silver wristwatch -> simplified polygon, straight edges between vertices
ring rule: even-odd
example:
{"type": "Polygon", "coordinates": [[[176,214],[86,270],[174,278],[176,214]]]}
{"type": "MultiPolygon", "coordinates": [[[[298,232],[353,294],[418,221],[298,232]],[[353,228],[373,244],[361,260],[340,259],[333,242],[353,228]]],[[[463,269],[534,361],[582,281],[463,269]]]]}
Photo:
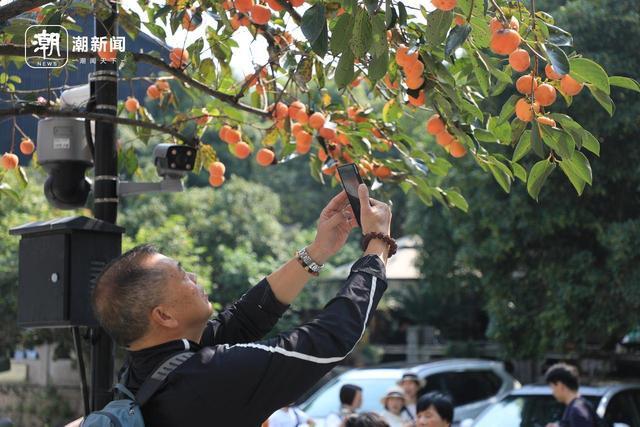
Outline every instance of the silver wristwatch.
{"type": "Polygon", "coordinates": [[[306,247],[300,250],[299,250],[297,254],[304,263],[312,272],[317,273],[323,268],[324,264],[319,264],[314,261],[310,256],[308,252],[306,247]]]}

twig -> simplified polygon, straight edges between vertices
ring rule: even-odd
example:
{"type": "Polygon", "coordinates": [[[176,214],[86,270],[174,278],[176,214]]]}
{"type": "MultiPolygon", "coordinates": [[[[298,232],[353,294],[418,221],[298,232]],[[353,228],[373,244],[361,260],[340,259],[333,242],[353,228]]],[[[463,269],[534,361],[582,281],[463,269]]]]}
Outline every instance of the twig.
{"type": "Polygon", "coordinates": [[[159,125],[154,123],[109,115],[97,113],[69,110],[55,110],[44,107],[31,104],[24,104],[12,109],[0,109],[0,117],[27,115],[34,115],[46,117],[55,117],[84,118],[126,125],[141,127],[159,131],[173,136],[181,140],[186,144],[196,147],[199,140],[184,135],[170,127],[159,125]]]}
{"type": "MultiPolygon", "coordinates": [[[[169,73],[176,78],[187,84],[196,88],[209,95],[238,109],[263,117],[269,117],[269,112],[262,110],[237,102],[234,95],[225,93],[212,89],[205,84],[192,78],[180,70],[174,69],[162,60],[147,54],[141,53],[132,53],[133,59],[137,62],[148,63],[169,73]]],[[[25,51],[25,46],[8,44],[6,45],[0,45],[0,56],[4,55],[9,56],[23,56],[25,51]]],[[[62,55],[68,55],[69,58],[77,59],[78,58],[92,58],[97,57],[97,53],[89,52],[73,52],[61,51],[62,55]]],[[[29,47],[33,52],[34,47],[29,47]]]]}
{"type": "Polygon", "coordinates": [[[506,16],[500,7],[496,2],[495,0],[491,0],[491,2],[496,9],[500,14],[502,18],[503,22],[507,22],[507,20],[506,16]]]}

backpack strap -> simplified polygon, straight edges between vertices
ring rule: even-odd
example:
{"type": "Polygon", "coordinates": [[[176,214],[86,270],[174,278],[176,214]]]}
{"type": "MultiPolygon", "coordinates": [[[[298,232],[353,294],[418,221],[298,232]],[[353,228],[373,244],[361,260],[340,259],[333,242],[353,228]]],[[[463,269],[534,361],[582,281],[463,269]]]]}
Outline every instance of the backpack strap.
{"type": "Polygon", "coordinates": [[[192,357],[196,353],[188,351],[190,352],[183,352],[173,356],[164,362],[153,372],[151,376],[146,379],[141,386],[136,395],[136,401],[141,407],[156,393],[163,384],[168,375],[185,362],[192,357]]]}

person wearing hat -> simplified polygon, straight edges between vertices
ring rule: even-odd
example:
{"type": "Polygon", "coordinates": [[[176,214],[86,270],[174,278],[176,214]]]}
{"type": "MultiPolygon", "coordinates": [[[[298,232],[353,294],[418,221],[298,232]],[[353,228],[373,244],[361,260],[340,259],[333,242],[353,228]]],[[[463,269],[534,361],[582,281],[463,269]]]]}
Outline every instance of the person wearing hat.
{"type": "Polygon", "coordinates": [[[402,413],[405,406],[405,394],[403,389],[397,386],[395,386],[390,388],[381,400],[382,404],[385,409],[381,414],[381,415],[390,427],[409,427],[413,425],[412,420],[402,413]]]}
{"type": "Polygon", "coordinates": [[[418,390],[425,386],[426,382],[422,379],[420,379],[416,373],[406,372],[397,383],[404,390],[405,396],[405,403],[404,412],[409,416],[412,421],[414,421],[416,416],[416,406],[418,390]]]}

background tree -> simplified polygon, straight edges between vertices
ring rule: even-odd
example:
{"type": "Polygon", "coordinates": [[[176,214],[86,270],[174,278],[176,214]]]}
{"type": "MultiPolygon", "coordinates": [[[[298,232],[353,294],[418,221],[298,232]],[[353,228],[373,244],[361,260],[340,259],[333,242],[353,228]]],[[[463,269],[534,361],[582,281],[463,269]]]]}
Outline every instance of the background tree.
{"type": "MultiPolygon", "coordinates": [[[[589,124],[590,131],[601,136],[602,152],[593,169],[594,185],[577,198],[566,183],[552,175],[549,188],[535,204],[520,187],[506,197],[483,175],[469,168],[455,175],[454,182],[462,188],[474,187],[468,216],[444,209],[426,210],[413,199],[410,205],[411,229],[421,233],[426,243],[422,270],[429,280],[431,293],[436,292],[434,299],[447,302],[469,288],[465,273],[476,272],[480,286],[475,288],[479,301],[483,301],[491,320],[487,333],[502,344],[510,356],[537,356],[546,351],[574,351],[583,355],[591,349],[611,349],[640,321],[639,264],[639,202],[638,196],[640,151],[634,142],[640,137],[637,124],[640,107],[638,94],[624,94],[615,100],[626,105],[612,119],[598,109],[581,102],[581,94],[569,110],[575,119],[589,124]]],[[[637,77],[640,58],[632,45],[622,41],[640,37],[637,1],[615,4],[589,0],[579,0],[560,5],[554,16],[575,35],[575,46],[617,74],[637,77]],[[606,27],[597,37],[583,29],[606,27]],[[620,48],[614,51],[607,49],[612,42],[620,48]]]]}

